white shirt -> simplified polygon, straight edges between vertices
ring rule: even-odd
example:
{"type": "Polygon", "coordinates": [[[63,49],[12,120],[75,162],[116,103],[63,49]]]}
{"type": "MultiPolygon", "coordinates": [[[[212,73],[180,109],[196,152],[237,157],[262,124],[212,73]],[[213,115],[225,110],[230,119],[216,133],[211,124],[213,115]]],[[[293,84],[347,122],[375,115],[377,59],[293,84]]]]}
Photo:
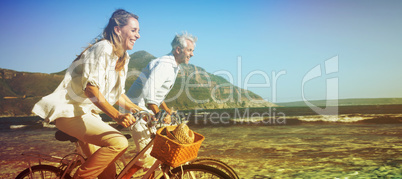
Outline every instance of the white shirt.
{"type": "Polygon", "coordinates": [[[147,109],[147,104],[154,104],[158,106],[162,103],[172,88],[175,82],[178,73],[180,69],[175,60],[173,55],[170,54],[153,60],[144,68],[139,76],[129,89],[126,95],[130,98],[131,101],[140,107],[145,110],[147,109]]]}
{"type": "Polygon", "coordinates": [[[108,40],[102,40],[91,47],[84,52],[79,60],[73,62],[67,71],[63,80],[54,92],[44,97],[37,103],[35,105],[32,112],[38,115],[47,121],[51,122],[60,117],[76,117],[91,112],[99,113],[102,111],[94,105],[90,99],[86,97],[85,92],[86,85],[89,83],[94,86],[98,87],[100,92],[111,105],[115,104],[121,95],[125,93],[124,89],[128,66],[128,61],[127,59],[122,71],[115,71],[115,67],[118,57],[113,52],[113,46],[108,40]]]}

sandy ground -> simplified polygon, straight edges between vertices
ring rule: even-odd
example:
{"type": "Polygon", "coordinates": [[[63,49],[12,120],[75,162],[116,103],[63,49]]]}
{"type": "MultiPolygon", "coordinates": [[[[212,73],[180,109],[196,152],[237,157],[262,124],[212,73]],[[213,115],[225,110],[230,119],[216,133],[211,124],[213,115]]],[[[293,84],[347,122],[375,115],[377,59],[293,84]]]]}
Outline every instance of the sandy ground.
{"type": "MultiPolygon", "coordinates": [[[[199,157],[209,157],[221,160],[227,163],[235,169],[241,178],[402,178],[402,124],[349,124],[329,123],[327,124],[268,126],[257,126],[247,125],[211,127],[193,127],[192,129],[204,135],[206,138],[199,152],[199,157]]],[[[29,159],[21,155],[22,152],[31,151],[60,156],[68,154],[74,147],[67,142],[59,142],[54,139],[54,129],[34,129],[30,130],[12,130],[0,131],[0,154],[0,178],[13,178],[26,167],[29,159]]],[[[126,155],[130,157],[135,155],[133,141],[126,155]]]]}

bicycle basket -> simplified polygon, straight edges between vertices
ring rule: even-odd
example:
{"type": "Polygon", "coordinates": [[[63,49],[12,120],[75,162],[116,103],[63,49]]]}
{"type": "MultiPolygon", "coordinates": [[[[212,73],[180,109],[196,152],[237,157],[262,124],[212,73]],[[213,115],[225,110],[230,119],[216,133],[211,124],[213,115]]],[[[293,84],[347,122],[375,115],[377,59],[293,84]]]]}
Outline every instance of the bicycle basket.
{"type": "Polygon", "coordinates": [[[200,147],[202,142],[204,141],[205,137],[198,133],[194,132],[194,142],[190,144],[181,144],[171,139],[166,136],[167,131],[173,131],[177,126],[166,126],[166,127],[159,129],[156,134],[154,141],[154,145],[150,155],[157,159],[173,167],[176,167],[184,163],[197,158],[198,151],[200,147]]]}

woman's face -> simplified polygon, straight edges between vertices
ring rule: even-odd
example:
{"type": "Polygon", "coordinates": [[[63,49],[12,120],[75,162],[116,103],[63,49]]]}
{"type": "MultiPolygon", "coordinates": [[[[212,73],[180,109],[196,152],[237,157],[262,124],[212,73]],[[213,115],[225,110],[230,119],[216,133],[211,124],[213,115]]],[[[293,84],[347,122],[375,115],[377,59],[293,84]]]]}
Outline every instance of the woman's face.
{"type": "Polygon", "coordinates": [[[140,37],[139,31],[140,29],[138,20],[132,17],[131,16],[128,20],[128,24],[122,27],[120,27],[116,26],[115,29],[116,33],[120,35],[122,41],[122,45],[125,51],[126,50],[132,50],[136,40],[138,40],[140,37]]]}

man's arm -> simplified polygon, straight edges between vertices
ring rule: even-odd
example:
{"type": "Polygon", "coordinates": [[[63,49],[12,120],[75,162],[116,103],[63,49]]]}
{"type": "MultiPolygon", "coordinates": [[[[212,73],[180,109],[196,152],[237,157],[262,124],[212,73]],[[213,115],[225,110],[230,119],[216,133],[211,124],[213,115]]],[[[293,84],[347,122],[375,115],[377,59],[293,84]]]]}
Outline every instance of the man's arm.
{"type": "Polygon", "coordinates": [[[169,115],[172,115],[172,112],[168,107],[164,101],[163,101],[160,106],[160,107],[166,111],[169,115]]]}
{"type": "MultiPolygon", "coordinates": [[[[161,106],[168,114],[167,113],[164,119],[164,122],[168,124],[169,123],[171,122],[171,111],[167,106],[164,101],[163,103],[162,101],[161,106]]],[[[154,104],[149,103],[148,106],[149,109],[153,111],[156,116],[157,116],[157,115],[160,111],[158,106],[154,104]]]]}
{"type": "Polygon", "coordinates": [[[149,103],[148,105],[148,109],[152,110],[155,115],[160,111],[158,106],[154,104],[149,103]]]}
{"type": "MultiPolygon", "coordinates": [[[[150,104],[149,102],[148,107],[148,108],[152,110],[154,113],[155,114],[156,114],[160,111],[158,106],[154,104],[150,104]]],[[[170,116],[172,113],[172,112],[167,106],[165,102],[163,101],[160,106],[163,110],[164,109],[170,116]]]]}

